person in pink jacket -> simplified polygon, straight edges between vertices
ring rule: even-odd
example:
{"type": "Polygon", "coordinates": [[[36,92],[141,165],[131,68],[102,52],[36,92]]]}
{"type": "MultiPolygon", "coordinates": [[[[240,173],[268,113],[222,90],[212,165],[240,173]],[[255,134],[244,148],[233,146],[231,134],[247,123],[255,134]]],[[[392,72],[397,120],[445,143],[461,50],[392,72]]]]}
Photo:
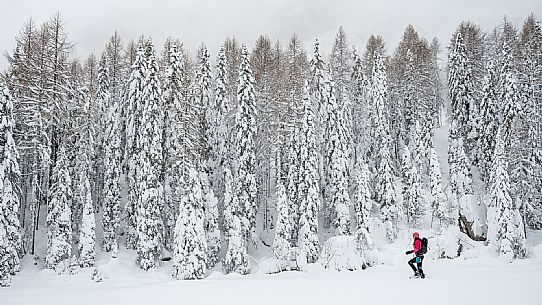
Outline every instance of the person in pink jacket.
{"type": "Polygon", "coordinates": [[[408,261],[408,263],[413,270],[415,274],[413,274],[417,277],[425,278],[424,271],[423,273],[422,267],[422,263],[424,256],[423,252],[421,251],[422,249],[422,242],[419,236],[419,232],[414,232],[413,235],[414,242],[413,243],[413,249],[405,252],[408,255],[413,253],[415,257],[408,261]],[[416,263],[416,266],[413,264],[416,263]]]}

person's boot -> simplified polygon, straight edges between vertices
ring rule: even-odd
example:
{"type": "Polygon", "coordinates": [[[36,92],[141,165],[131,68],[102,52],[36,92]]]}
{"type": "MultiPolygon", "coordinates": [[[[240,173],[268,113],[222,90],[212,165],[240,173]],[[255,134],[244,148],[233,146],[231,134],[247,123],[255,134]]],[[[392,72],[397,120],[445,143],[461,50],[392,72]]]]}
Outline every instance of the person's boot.
{"type": "Polygon", "coordinates": [[[420,278],[424,279],[425,278],[425,274],[423,272],[423,271],[419,273],[420,278]]]}

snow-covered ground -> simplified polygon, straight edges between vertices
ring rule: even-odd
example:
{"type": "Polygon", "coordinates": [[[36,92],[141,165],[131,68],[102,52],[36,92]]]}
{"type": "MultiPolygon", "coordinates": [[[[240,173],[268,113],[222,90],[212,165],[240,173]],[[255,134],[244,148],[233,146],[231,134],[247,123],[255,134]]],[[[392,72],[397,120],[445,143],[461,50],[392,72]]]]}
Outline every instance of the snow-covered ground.
{"type": "MultiPolygon", "coordinates": [[[[406,263],[408,258],[404,252],[410,245],[410,231],[404,228],[395,244],[379,247],[382,264],[364,270],[337,272],[323,269],[319,263],[309,265],[309,272],[286,272],[268,275],[258,272],[257,267],[253,274],[245,276],[232,274],[224,275],[218,266],[205,280],[191,281],[179,281],[171,278],[171,262],[164,262],[159,269],[147,272],[140,270],[135,263],[135,252],[121,250],[117,261],[112,261],[108,254],[101,253],[97,264],[104,281],[98,283],[91,280],[92,269],[84,269],[73,275],[58,276],[51,270],[44,270],[29,257],[24,260],[22,270],[14,279],[11,287],[0,289],[0,304],[53,304],[57,305],[70,304],[146,304],[311,304],[491,304],[541,304],[540,285],[542,281],[542,232],[531,233],[528,241],[531,251],[530,258],[507,263],[489,253],[487,247],[475,244],[460,258],[452,260],[435,260],[428,256],[424,262],[424,269],[428,275],[425,280],[409,279],[411,271],[406,263]]],[[[270,252],[262,244],[255,255],[261,256],[259,262],[270,252]]]]}

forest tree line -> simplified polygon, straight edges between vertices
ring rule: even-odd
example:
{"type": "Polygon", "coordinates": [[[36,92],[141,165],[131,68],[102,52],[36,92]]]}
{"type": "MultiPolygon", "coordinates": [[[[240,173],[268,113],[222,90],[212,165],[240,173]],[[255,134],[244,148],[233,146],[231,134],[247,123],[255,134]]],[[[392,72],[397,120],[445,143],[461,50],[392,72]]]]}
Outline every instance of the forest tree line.
{"type": "Polygon", "coordinates": [[[385,227],[389,243],[396,239],[399,222],[421,229],[424,216],[431,215],[431,227],[439,232],[458,228],[474,240],[486,240],[501,253],[516,258],[525,257],[526,230],[542,228],[541,177],[541,139],[542,33],[539,21],[531,14],[519,30],[506,19],[489,33],[469,21],[460,24],[450,40],[446,60],[439,40],[422,38],[411,25],[407,27],[397,47],[390,53],[381,36],[371,35],[361,55],[349,41],[342,27],[338,30],[329,58],[323,58],[318,39],[309,53],[296,34],[285,44],[261,35],[252,50],[227,37],[214,61],[203,43],[192,57],[179,39],[168,38],[160,55],[148,36],[124,44],[115,31],[100,55],[91,54],[84,60],[70,58],[74,48],[59,14],[40,26],[29,20],[16,37],[16,48],[7,54],[9,66],[1,78],[2,151],[2,201],[0,217],[0,280],[8,286],[11,275],[19,270],[22,255],[36,255],[40,229],[48,232],[44,266],[65,273],[77,266],[95,266],[95,242],[115,257],[121,240],[128,249],[137,250],[137,264],[144,270],[157,267],[165,249],[172,253],[175,279],[200,279],[221,260],[224,272],[250,273],[248,247],[259,239],[257,232],[274,230],[273,253],[285,269],[293,251],[311,263],[319,259],[321,233],[356,236],[361,251],[373,248],[369,216],[378,217],[385,227]],[[434,145],[434,131],[449,122],[449,181],[444,181],[434,145]],[[485,207],[487,222],[478,227],[472,201],[485,207]],[[101,226],[103,232],[97,241],[96,226],[101,226]],[[473,172],[481,183],[473,186],[473,172]]]}

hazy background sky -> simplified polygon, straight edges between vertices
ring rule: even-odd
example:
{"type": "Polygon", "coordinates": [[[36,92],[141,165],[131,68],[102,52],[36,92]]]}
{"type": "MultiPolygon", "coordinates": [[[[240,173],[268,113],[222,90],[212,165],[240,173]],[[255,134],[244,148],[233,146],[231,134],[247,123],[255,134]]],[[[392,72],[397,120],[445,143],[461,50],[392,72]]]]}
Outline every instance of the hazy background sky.
{"type": "MultiPolygon", "coordinates": [[[[521,26],[525,18],[532,12],[540,19],[542,15],[542,0],[376,0],[369,1],[361,0],[202,0],[198,1],[172,0],[0,0],[2,11],[0,19],[0,51],[12,50],[15,44],[14,37],[31,16],[38,25],[59,12],[64,19],[70,41],[76,43],[74,56],[85,57],[91,52],[100,53],[114,30],[118,30],[124,44],[131,39],[136,39],[142,34],[151,36],[159,49],[167,36],[179,37],[192,54],[200,43],[205,41],[214,56],[227,36],[235,36],[239,42],[252,47],[260,34],[265,33],[273,40],[280,39],[285,45],[287,40],[294,32],[298,34],[308,51],[312,50],[312,41],[318,37],[328,53],[339,25],[343,25],[350,43],[362,49],[371,34],[381,34],[386,41],[388,52],[392,52],[407,25],[412,24],[421,35],[429,39],[435,36],[440,40],[444,50],[452,33],[461,21],[469,20],[481,25],[484,30],[488,30],[499,24],[506,15],[515,25],[521,26]]],[[[0,61],[0,70],[5,69],[7,64],[3,55],[0,61]]]]}

